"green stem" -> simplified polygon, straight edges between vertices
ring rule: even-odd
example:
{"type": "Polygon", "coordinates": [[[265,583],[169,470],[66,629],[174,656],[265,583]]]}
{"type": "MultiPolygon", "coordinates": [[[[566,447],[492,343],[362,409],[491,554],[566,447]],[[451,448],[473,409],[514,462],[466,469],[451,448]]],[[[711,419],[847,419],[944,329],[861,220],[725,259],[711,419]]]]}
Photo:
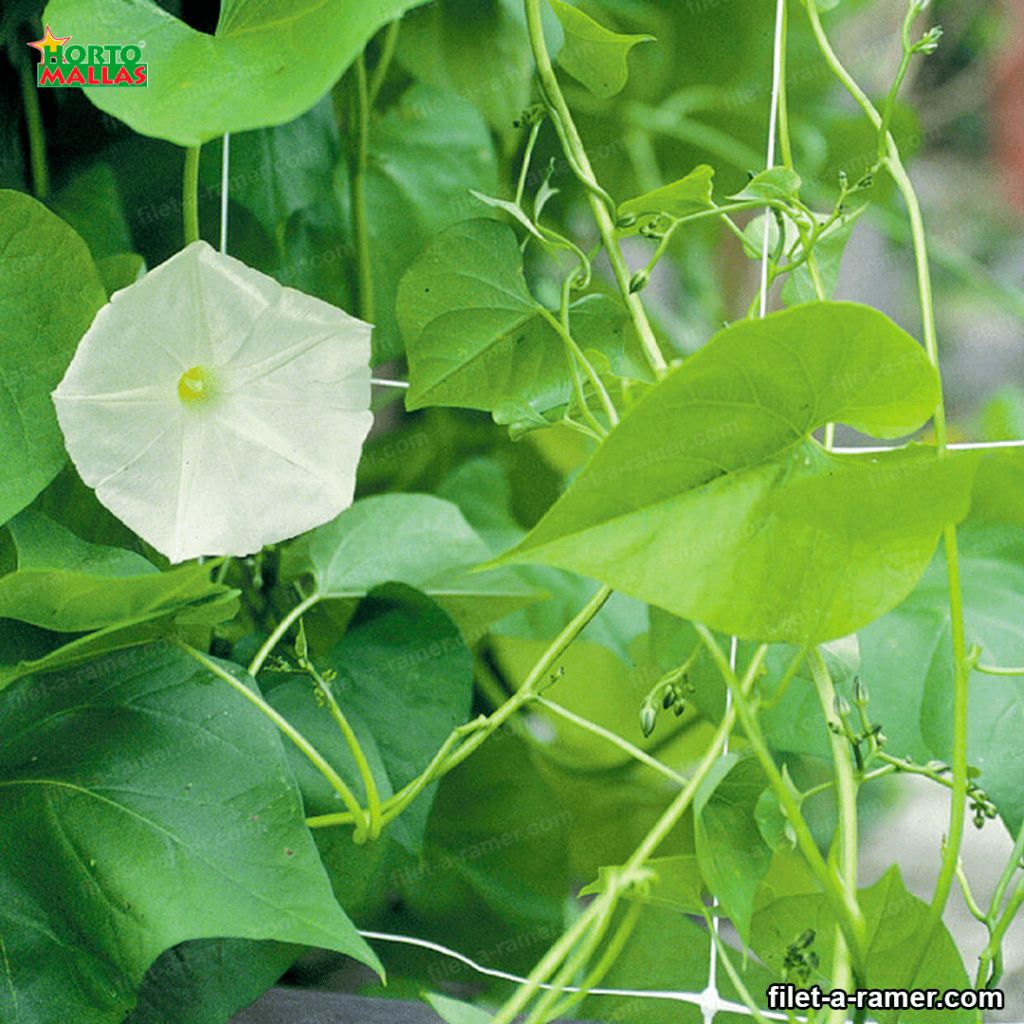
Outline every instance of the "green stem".
{"type": "Polygon", "coordinates": [[[38,94],[38,88],[34,77],[32,64],[12,42],[8,47],[9,54],[18,71],[21,87],[29,141],[30,163],[34,196],[41,201],[47,198],[49,191],[49,182],[46,156],[45,139],[38,94]]]}
{"type": "MultiPolygon", "coordinates": [[[[950,824],[934,893],[906,982],[909,988],[917,975],[942,916],[955,876],[963,833],[963,822],[968,786],[967,742],[969,679],[957,542],[955,526],[947,525],[944,532],[950,601],[950,624],[954,660],[952,764],[953,784],[950,805],[950,824]]],[[[883,162],[894,178],[907,206],[913,241],[921,306],[925,349],[933,366],[939,371],[938,349],[926,237],[919,203],[890,132],[886,132],[883,162]]],[[[838,59],[825,36],[815,4],[806,5],[818,46],[832,70],[877,129],[882,130],[884,120],[838,59]]],[[[940,457],[946,456],[947,433],[940,375],[940,391],[934,415],[936,442],[940,457]]]]}
{"type": "Polygon", "coordinates": [[[618,415],[609,395],[595,370],[572,336],[567,327],[546,308],[540,307],[541,314],[560,335],[569,349],[571,354],[580,364],[598,396],[611,427],[618,425],[618,415]]]}
{"type": "Polygon", "coordinates": [[[1024,667],[1002,667],[992,666],[985,664],[979,663],[974,666],[976,670],[984,674],[1000,676],[1009,676],[1024,675],[1024,667]]]}
{"type": "Polygon", "coordinates": [[[358,308],[360,318],[372,322],[374,318],[373,276],[369,246],[369,235],[365,191],[369,146],[369,122],[370,102],[364,54],[360,54],[355,61],[356,94],[355,99],[355,138],[356,147],[350,185],[353,223],[358,263],[358,308]]]}
{"type": "Polygon", "coordinates": [[[1001,978],[1002,970],[1002,942],[1006,932],[1024,903],[1024,876],[1018,882],[1003,912],[992,928],[989,942],[983,951],[979,960],[978,985],[993,989],[1001,978]]]}
{"type": "Polygon", "coordinates": [[[687,779],[630,742],[599,725],[581,717],[542,696],[535,696],[533,701],[558,716],[608,741],[639,761],[680,785],[685,785],[687,779]]]}
{"type": "Polygon", "coordinates": [[[517,183],[515,198],[515,205],[521,207],[529,168],[538,135],[543,123],[543,118],[536,121],[531,127],[517,183]]]}
{"type": "Polygon", "coordinates": [[[174,639],[175,644],[212,674],[223,680],[260,710],[265,715],[288,737],[320,772],[337,793],[348,808],[356,825],[353,841],[357,843],[366,842],[368,821],[358,802],[345,783],[321,754],[304,736],[259,695],[207,656],[179,639],[174,639]]]}
{"type": "MultiPolygon", "coordinates": [[[[383,805],[383,823],[387,824],[401,813],[425,787],[453,769],[473,753],[485,740],[522,707],[534,698],[545,675],[609,598],[612,590],[603,585],[552,642],[531,671],[520,689],[492,714],[456,728],[445,741],[426,770],[383,805]],[[468,739],[455,749],[457,743],[468,734],[468,739]]],[[[347,815],[336,814],[317,816],[306,821],[310,827],[327,827],[351,822],[347,815]]]]}
{"type": "Polygon", "coordinates": [[[644,905],[641,900],[633,899],[622,921],[598,961],[588,973],[579,986],[579,991],[569,995],[551,1009],[545,1020],[566,1018],[568,1013],[601,981],[621,953],[634,929],[644,905]]]}
{"type": "Polygon", "coordinates": [[[316,591],[290,610],[278,624],[270,635],[257,652],[247,669],[248,673],[254,677],[258,674],[266,659],[273,649],[280,641],[294,622],[300,618],[303,614],[321,600],[321,595],[316,591]]]}
{"type": "Polygon", "coordinates": [[[375,840],[379,838],[382,830],[382,812],[379,791],[364,751],[335,697],[331,686],[308,660],[303,659],[300,666],[311,675],[325,699],[332,717],[339,728],[354,759],[363,782],[367,800],[368,840],[375,840]]]}
{"type": "Polygon", "coordinates": [[[372,110],[385,80],[396,50],[400,27],[400,19],[396,19],[389,23],[385,31],[381,52],[370,80],[367,95],[367,108],[372,110]]]}
{"type": "Polygon", "coordinates": [[[855,893],[848,890],[841,880],[828,866],[823,859],[800,811],[800,807],[775,764],[756,717],[737,682],[728,660],[710,631],[702,624],[694,623],[733,694],[733,703],[748,739],[794,831],[798,845],[809,867],[821,886],[833,912],[841,924],[856,963],[861,963],[867,942],[866,925],[855,893]]]}
{"type": "Polygon", "coordinates": [[[780,66],[778,110],[779,147],[784,166],[790,170],[794,168],[789,129],[788,107],[786,79],[788,29],[788,4],[783,4],[782,11],[781,41],[780,48],[780,66]]]}
{"type": "Polygon", "coordinates": [[[912,58],[913,52],[909,36],[910,28],[920,9],[915,2],[910,2],[902,25],[901,36],[902,51],[900,64],[884,104],[879,129],[878,156],[879,163],[884,160],[887,144],[887,138],[897,95],[907,72],[912,58]]]}
{"type": "MultiPolygon", "coordinates": [[[[836,784],[840,843],[839,870],[846,892],[855,893],[857,888],[857,783],[851,759],[849,743],[841,721],[835,710],[835,691],[820,649],[815,648],[808,657],[813,679],[828,728],[836,784]]],[[[837,924],[831,987],[851,991],[854,986],[854,971],[851,962],[851,951],[841,928],[837,924]]],[[[845,1024],[846,1012],[838,1010],[831,1011],[828,1019],[840,1024],[845,1024]]]]}
{"type": "Polygon", "coordinates": [[[183,229],[185,246],[199,240],[198,209],[198,178],[200,151],[200,146],[186,148],[183,178],[183,229]]]}
{"type": "Polygon", "coordinates": [[[529,37],[543,90],[555,113],[565,137],[566,154],[577,166],[592,188],[588,188],[588,200],[620,291],[651,366],[659,378],[668,370],[642,304],[638,296],[629,290],[630,273],[616,238],[612,215],[605,203],[595,192],[599,186],[559,85],[545,43],[541,21],[540,0],[524,0],[529,37]]]}

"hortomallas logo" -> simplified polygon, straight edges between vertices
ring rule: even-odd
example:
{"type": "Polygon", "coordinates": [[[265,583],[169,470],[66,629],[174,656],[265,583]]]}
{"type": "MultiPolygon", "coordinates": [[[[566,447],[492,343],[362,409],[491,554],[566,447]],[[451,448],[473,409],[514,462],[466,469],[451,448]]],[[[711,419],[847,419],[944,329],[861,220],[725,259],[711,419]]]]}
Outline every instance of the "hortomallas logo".
{"type": "Polygon", "coordinates": [[[40,51],[40,60],[37,69],[37,86],[42,87],[94,86],[140,87],[148,85],[148,65],[141,62],[142,48],[138,45],[67,45],[72,37],[55,38],[47,24],[44,39],[27,44],[40,51]]]}

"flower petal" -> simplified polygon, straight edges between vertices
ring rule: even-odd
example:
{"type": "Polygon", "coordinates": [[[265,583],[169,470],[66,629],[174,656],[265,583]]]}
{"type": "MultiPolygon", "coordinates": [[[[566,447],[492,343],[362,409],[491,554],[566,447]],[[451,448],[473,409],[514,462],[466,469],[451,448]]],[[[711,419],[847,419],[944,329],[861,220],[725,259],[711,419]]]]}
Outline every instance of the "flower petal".
{"type": "Polygon", "coordinates": [[[94,487],[101,501],[144,539],[175,562],[200,555],[243,555],[326,522],[351,504],[361,448],[370,427],[370,326],[319,300],[289,288],[198,241],[119,293],[95,317],[53,398],[68,450],[85,483],[94,487]]]}

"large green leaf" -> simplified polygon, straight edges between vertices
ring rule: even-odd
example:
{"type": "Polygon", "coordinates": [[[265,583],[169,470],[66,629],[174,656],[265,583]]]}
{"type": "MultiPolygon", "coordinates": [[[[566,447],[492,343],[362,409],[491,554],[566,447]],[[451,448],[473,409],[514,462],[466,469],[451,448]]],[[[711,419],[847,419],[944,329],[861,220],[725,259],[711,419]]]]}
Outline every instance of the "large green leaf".
{"type": "MultiPolygon", "coordinates": [[[[870,694],[869,717],[883,725],[889,753],[922,761],[934,757],[949,762],[952,756],[953,669],[950,614],[946,561],[941,551],[912,594],[897,609],[860,632],[862,659],[860,675],[870,694]]],[[[1024,665],[1024,565],[1021,561],[1019,528],[971,525],[960,528],[960,564],[967,642],[982,647],[981,663],[1006,667],[1024,665]]],[[[995,803],[1011,834],[1016,834],[1024,820],[1024,794],[1020,785],[1024,772],[1024,755],[1019,738],[1024,730],[1024,675],[997,676],[972,673],[969,701],[968,762],[982,770],[977,782],[995,803]]]]}
{"type": "Polygon", "coordinates": [[[17,570],[0,577],[0,617],[12,618],[57,632],[77,632],[119,625],[227,593],[228,588],[210,582],[211,566],[187,565],[162,573],[142,556],[123,549],[89,544],[40,513],[25,510],[8,524],[17,554],[17,570]]]}
{"type": "Polygon", "coordinates": [[[57,475],[66,457],[50,394],[60,381],[80,339],[107,296],[86,244],[69,226],[33,198],[17,192],[2,190],[0,194],[0,523],[27,505],[57,475]]]}
{"type": "Polygon", "coordinates": [[[611,98],[625,86],[628,76],[627,54],[636,44],[653,40],[654,36],[618,34],[606,29],[583,11],[561,0],[548,0],[562,26],[565,36],[563,45],[557,56],[558,64],[599,98],[611,98]]]}
{"type": "Polygon", "coordinates": [[[743,321],[723,330],[686,363],[638,401],[585,466],[566,493],[518,546],[492,564],[540,562],[590,575],[643,600],[721,630],[751,639],[818,642],[850,633],[895,606],[912,588],[928,563],[943,526],[966,515],[975,458],[937,457],[933,449],[914,446],[887,453],[857,456],[828,453],[810,435],[827,421],[838,421],[881,437],[899,437],[922,425],[937,398],[937,377],[917,343],[878,311],[851,303],[810,303],[755,321],[743,321]]]}
{"type": "Polygon", "coordinates": [[[135,131],[192,147],[226,132],[237,132],[291,121],[323,97],[378,29],[423,0],[224,0],[214,36],[193,29],[149,0],[125,0],[99,5],[87,0],[50,0],[42,21],[71,34],[75,45],[145,43],[144,59],[150,69],[147,87],[127,90],[89,86],[83,89],[98,108],[128,123],[135,131]]]}
{"type": "MultiPolygon", "coordinates": [[[[383,801],[417,777],[427,766],[450,732],[469,718],[472,685],[472,665],[468,649],[451,620],[431,600],[407,586],[392,584],[377,588],[361,603],[347,633],[319,664],[337,675],[331,686],[369,761],[383,801]]],[[[354,759],[330,713],[317,698],[310,677],[265,673],[263,679],[270,702],[324,753],[365,806],[364,786],[354,759]]],[[[309,815],[339,811],[338,797],[312,765],[296,752],[291,755],[309,815]]],[[[436,784],[431,786],[390,828],[395,837],[414,853],[419,851],[436,784]]]]}
{"type": "MultiPolygon", "coordinates": [[[[399,355],[403,351],[396,311],[396,295],[402,274],[436,233],[479,212],[479,204],[469,195],[471,188],[490,193],[497,191],[497,159],[491,134],[482,116],[468,101],[419,82],[406,91],[378,122],[371,123],[365,191],[369,254],[374,278],[374,359],[379,362],[399,355]]],[[[343,205],[351,202],[347,163],[339,167],[338,187],[343,205]]]]}
{"type": "MultiPolygon", "coordinates": [[[[436,237],[405,274],[399,286],[397,313],[408,351],[410,384],[406,403],[409,410],[431,405],[452,405],[491,411],[498,422],[512,424],[516,430],[548,425],[544,415],[565,407],[572,392],[572,379],[565,342],[553,325],[551,315],[532,297],[523,278],[522,257],[512,228],[488,219],[460,222],[436,237]]],[[[632,364],[627,313],[609,296],[592,295],[575,302],[570,310],[570,331],[580,348],[602,351],[616,371],[632,364]]]]}
{"type": "Polygon", "coordinates": [[[755,757],[730,754],[716,763],[695,796],[694,805],[696,848],[701,870],[710,890],[717,896],[744,942],[748,942],[755,895],[760,881],[770,867],[771,851],[761,834],[755,816],[757,802],[766,785],[764,773],[755,757]]]}
{"type": "Polygon", "coordinates": [[[282,558],[282,574],[286,580],[311,573],[317,593],[350,609],[373,587],[391,581],[404,583],[428,594],[468,633],[477,633],[487,624],[537,599],[541,595],[509,571],[469,575],[469,571],[489,557],[491,553],[454,504],[428,494],[390,494],[361,499],[332,521],[308,533],[285,548],[282,558]]]}
{"type": "MultiPolygon", "coordinates": [[[[864,976],[860,986],[865,989],[969,989],[971,985],[953,938],[941,923],[932,938],[918,973],[911,978],[910,969],[921,951],[922,928],[928,912],[927,903],[907,891],[895,865],[873,885],[858,892],[858,899],[866,921],[867,939],[864,976]]],[[[815,893],[772,892],[770,884],[762,889],[753,922],[751,948],[764,964],[784,978],[788,950],[809,936],[810,940],[800,951],[806,956],[813,952],[821,968],[809,972],[807,983],[818,983],[826,992],[830,987],[826,973],[832,965],[837,921],[823,894],[815,893]]],[[[900,1024],[974,1024],[976,1011],[907,1010],[899,1015],[900,1024]]],[[[886,1024],[894,1022],[897,1014],[868,1005],[870,1017],[886,1024]]]]}
{"type": "MultiPolygon", "coordinates": [[[[167,645],[152,645],[94,663],[92,676],[68,673],[23,679],[0,695],[5,728],[0,759],[0,936],[4,951],[0,997],[0,1018],[31,1024],[70,1019],[83,1024],[112,1024],[122,1020],[148,967],[162,951],[189,939],[225,936],[327,946],[377,966],[376,959],[334,899],[308,830],[276,727],[226,684],[204,670],[185,653],[167,645]]],[[[255,684],[234,665],[223,665],[250,687],[255,684]]]]}

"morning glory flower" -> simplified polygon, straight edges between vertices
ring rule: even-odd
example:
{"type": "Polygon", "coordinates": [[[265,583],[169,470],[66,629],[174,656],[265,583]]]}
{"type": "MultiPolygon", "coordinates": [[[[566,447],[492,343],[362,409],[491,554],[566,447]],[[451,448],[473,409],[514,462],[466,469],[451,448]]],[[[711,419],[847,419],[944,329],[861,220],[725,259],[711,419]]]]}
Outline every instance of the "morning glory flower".
{"type": "Polygon", "coordinates": [[[82,478],[111,512],[174,563],[202,555],[245,555],[329,521],[352,503],[357,463],[370,425],[370,325],[320,300],[285,286],[198,240],[123,290],[98,312],[52,398],[68,451],[82,478]]]}

